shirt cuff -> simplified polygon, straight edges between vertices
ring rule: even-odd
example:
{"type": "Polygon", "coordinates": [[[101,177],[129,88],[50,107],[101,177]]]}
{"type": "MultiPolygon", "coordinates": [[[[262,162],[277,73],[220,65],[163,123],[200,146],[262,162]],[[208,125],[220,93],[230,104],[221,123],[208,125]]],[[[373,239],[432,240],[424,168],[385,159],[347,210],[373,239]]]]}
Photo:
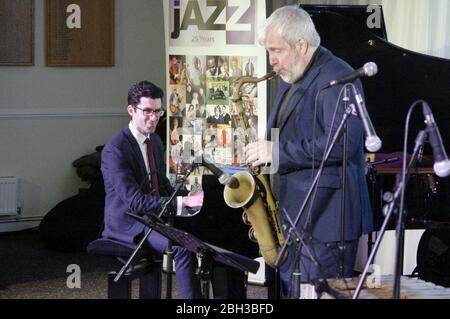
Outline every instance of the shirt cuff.
{"type": "Polygon", "coordinates": [[[183,206],[182,201],[183,197],[181,196],[177,196],[177,200],[176,213],[177,216],[180,216],[182,211],[183,206]]]}

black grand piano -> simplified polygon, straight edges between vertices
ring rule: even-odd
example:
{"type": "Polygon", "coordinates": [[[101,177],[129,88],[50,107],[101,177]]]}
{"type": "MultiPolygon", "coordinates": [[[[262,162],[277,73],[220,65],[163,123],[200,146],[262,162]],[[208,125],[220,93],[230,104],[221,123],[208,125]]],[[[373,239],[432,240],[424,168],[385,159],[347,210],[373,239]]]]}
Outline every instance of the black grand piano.
{"type": "MultiPolygon", "coordinates": [[[[201,210],[191,217],[176,217],[174,221],[174,227],[187,231],[196,236],[203,241],[226,249],[238,254],[251,258],[255,258],[259,256],[257,243],[250,241],[248,234],[250,227],[243,223],[242,214],[244,210],[231,208],[224,203],[223,194],[224,186],[220,184],[214,175],[202,175],[202,188],[204,192],[204,201],[201,210]]],[[[246,276],[243,271],[217,264],[213,268],[212,283],[214,298],[238,299],[242,299],[246,298],[246,276]]]]}

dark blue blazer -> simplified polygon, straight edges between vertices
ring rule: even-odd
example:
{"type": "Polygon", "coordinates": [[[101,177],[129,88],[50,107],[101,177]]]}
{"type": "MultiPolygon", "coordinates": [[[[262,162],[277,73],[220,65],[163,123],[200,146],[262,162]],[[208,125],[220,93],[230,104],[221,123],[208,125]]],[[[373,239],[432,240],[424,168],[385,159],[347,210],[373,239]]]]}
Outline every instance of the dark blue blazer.
{"type": "MultiPolygon", "coordinates": [[[[124,213],[131,212],[138,214],[158,213],[161,208],[160,198],[154,196],[150,196],[151,186],[143,157],[138,144],[127,125],[105,145],[102,151],[102,155],[101,170],[103,175],[106,195],[105,200],[105,212],[103,237],[112,238],[133,244],[134,237],[143,231],[143,225],[124,213]]],[[[170,183],[165,175],[164,156],[164,151],[162,142],[159,136],[155,134],[151,134],[150,138],[153,148],[154,156],[158,173],[158,179],[161,195],[171,191],[170,183]]]]}
{"type": "MultiPolygon", "coordinates": [[[[331,129],[334,133],[342,118],[344,107],[340,105],[332,125],[332,120],[339,94],[342,86],[336,86],[322,91],[318,96],[315,123],[314,116],[315,98],[319,91],[326,83],[349,74],[353,69],[342,60],[336,57],[322,46],[316,60],[308,71],[290,100],[279,127],[279,147],[273,154],[279,157],[280,192],[279,211],[286,210],[292,220],[295,220],[313,179],[311,166],[313,162],[313,151],[315,167],[318,168],[325,150],[327,137],[331,129]],[[314,138],[313,133],[314,122],[316,126],[314,138]]],[[[348,121],[348,157],[347,184],[345,196],[345,220],[344,224],[346,240],[358,239],[362,232],[366,233],[372,231],[372,215],[365,176],[363,129],[361,120],[356,115],[351,115],[348,121]]],[[[307,209],[302,213],[300,224],[312,237],[325,242],[340,240],[340,213],[342,190],[341,184],[343,147],[342,138],[334,148],[323,172],[311,211],[307,209]]],[[[268,120],[268,139],[272,138],[270,128],[275,128],[276,116],[282,98],[291,85],[283,82],[280,87],[268,120]]],[[[359,79],[356,84],[361,93],[362,87],[359,79]]]]}

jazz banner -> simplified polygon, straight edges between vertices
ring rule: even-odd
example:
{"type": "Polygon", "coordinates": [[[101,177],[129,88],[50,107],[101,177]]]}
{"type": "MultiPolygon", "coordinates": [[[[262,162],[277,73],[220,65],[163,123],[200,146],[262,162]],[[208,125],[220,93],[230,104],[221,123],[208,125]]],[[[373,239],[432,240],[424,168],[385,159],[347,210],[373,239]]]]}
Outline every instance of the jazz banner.
{"type": "MultiPolygon", "coordinates": [[[[236,79],[243,77],[257,78],[266,74],[266,54],[264,48],[258,44],[258,35],[259,27],[265,19],[265,0],[163,0],[165,17],[166,68],[167,76],[166,90],[167,94],[166,105],[168,116],[167,153],[169,174],[171,178],[184,174],[187,168],[195,161],[200,161],[202,154],[207,156],[219,166],[232,167],[239,167],[244,165],[243,149],[244,145],[244,133],[237,120],[236,104],[231,100],[236,79]]],[[[266,82],[242,84],[243,95],[242,102],[250,128],[245,133],[250,138],[263,137],[266,121],[266,82]]]]}

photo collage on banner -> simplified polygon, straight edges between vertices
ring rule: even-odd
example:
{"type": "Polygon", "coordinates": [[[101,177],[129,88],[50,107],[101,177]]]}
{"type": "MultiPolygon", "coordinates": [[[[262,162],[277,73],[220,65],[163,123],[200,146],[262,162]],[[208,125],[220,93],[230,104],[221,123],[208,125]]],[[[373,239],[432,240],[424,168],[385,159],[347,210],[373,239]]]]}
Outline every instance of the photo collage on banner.
{"type": "MultiPolygon", "coordinates": [[[[206,11],[206,1],[173,1],[167,8],[172,32],[167,32],[172,37],[167,40],[167,78],[166,101],[168,120],[168,171],[170,180],[175,181],[179,176],[183,176],[193,163],[200,163],[203,155],[219,167],[240,168],[245,166],[244,148],[246,141],[256,140],[258,136],[259,113],[264,112],[263,120],[265,123],[265,91],[262,99],[258,91],[258,83],[242,82],[243,76],[253,80],[265,69],[265,52],[258,52],[256,41],[256,4],[262,1],[252,0],[240,2],[248,5],[243,12],[244,22],[249,21],[252,28],[239,34],[247,34],[251,31],[251,36],[247,43],[229,45],[236,32],[210,31],[206,37],[197,25],[189,28],[184,33],[179,30],[175,40],[173,29],[178,22],[172,15],[177,11],[177,4],[180,8],[178,23],[182,26],[189,15],[191,23],[205,18],[197,13],[206,11]],[[234,90],[240,90],[242,98],[238,101],[243,109],[249,127],[245,132],[238,118],[238,106],[231,100],[234,90]],[[191,6],[199,6],[197,10],[191,6]],[[188,12],[190,7],[193,12],[188,12]]],[[[201,182],[201,174],[209,172],[201,167],[191,175],[187,184],[187,190],[196,189],[201,182]]],[[[215,22],[220,23],[220,15],[215,22]]]]}

